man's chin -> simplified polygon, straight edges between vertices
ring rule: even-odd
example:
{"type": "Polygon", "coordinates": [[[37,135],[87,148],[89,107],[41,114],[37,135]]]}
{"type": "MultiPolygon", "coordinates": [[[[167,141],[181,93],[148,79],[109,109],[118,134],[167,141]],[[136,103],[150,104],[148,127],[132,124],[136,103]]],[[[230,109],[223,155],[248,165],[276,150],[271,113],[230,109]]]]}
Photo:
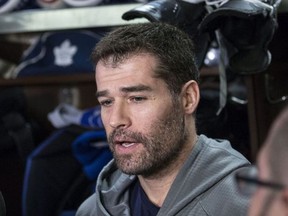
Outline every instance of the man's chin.
{"type": "Polygon", "coordinates": [[[124,173],[130,175],[137,175],[141,174],[141,173],[143,169],[139,167],[139,164],[135,163],[135,160],[134,162],[126,158],[125,160],[122,156],[122,158],[117,158],[116,161],[117,167],[124,173]]]}

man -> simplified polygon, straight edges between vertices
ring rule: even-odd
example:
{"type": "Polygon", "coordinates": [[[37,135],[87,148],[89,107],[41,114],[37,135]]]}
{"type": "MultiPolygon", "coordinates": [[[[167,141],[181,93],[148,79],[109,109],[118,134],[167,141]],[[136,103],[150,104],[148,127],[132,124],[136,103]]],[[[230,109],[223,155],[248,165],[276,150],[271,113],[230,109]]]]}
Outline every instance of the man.
{"type": "Polygon", "coordinates": [[[249,216],[283,216],[288,214],[288,175],[286,169],[287,169],[288,153],[288,105],[279,115],[274,122],[271,128],[257,159],[258,171],[258,177],[256,172],[242,173],[237,176],[242,190],[247,193],[252,193],[254,190],[254,195],[251,201],[249,212],[249,216]],[[259,187],[252,187],[253,185],[259,187]]]}
{"type": "Polygon", "coordinates": [[[161,23],[144,23],[119,28],[110,33],[98,43],[92,55],[96,68],[97,98],[101,106],[101,116],[107,134],[108,140],[114,159],[102,171],[98,178],[95,193],[83,203],[77,212],[77,216],[98,215],[111,215],[115,216],[132,215],[186,215],[213,215],[217,216],[224,215],[230,216],[245,215],[248,199],[237,195],[237,185],[233,174],[240,169],[245,169],[250,164],[241,154],[232,149],[228,141],[210,139],[203,135],[197,135],[195,124],[195,115],[199,99],[198,72],[195,62],[192,42],[189,36],[173,26],[161,23]]]}

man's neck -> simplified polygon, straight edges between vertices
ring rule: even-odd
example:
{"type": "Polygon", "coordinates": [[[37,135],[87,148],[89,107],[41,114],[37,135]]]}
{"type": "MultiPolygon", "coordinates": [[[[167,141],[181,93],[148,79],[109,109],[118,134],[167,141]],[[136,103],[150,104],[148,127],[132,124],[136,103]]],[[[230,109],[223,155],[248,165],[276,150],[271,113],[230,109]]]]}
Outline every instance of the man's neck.
{"type": "Polygon", "coordinates": [[[178,173],[178,171],[172,173],[170,172],[166,174],[168,175],[164,175],[158,178],[147,178],[142,176],[138,176],[139,181],[142,187],[149,199],[152,203],[159,207],[161,207],[167,195],[170,188],[176,177],[178,173]]]}
{"type": "Polygon", "coordinates": [[[160,207],[162,206],[167,195],[175,179],[183,165],[191,153],[192,150],[194,146],[197,141],[197,136],[195,136],[193,141],[191,141],[190,145],[187,146],[187,148],[183,149],[182,153],[178,159],[168,166],[163,170],[155,175],[147,177],[148,176],[138,176],[139,181],[143,189],[151,202],[156,205],[160,207]]]}

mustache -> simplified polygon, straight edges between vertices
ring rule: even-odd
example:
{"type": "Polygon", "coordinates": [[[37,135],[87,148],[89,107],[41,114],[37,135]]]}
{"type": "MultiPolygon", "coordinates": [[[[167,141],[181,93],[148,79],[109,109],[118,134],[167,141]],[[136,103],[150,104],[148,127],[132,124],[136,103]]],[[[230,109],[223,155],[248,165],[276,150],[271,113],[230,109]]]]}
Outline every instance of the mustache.
{"type": "Polygon", "coordinates": [[[112,144],[113,144],[116,137],[120,137],[123,140],[127,139],[129,140],[131,139],[135,141],[136,142],[143,143],[143,144],[147,142],[148,139],[143,134],[139,132],[135,132],[123,129],[114,129],[110,135],[108,137],[108,142],[112,144]]]}

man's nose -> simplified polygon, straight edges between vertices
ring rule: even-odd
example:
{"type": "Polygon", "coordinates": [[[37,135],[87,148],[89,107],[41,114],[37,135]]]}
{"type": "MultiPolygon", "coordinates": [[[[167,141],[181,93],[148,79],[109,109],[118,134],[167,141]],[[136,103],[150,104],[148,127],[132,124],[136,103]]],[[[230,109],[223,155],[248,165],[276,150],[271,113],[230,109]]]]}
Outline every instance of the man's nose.
{"type": "Polygon", "coordinates": [[[121,127],[125,128],[129,126],[130,126],[131,122],[129,114],[129,111],[127,107],[126,107],[124,102],[119,102],[115,104],[114,104],[113,108],[110,114],[109,123],[112,128],[117,128],[121,127]]]}

